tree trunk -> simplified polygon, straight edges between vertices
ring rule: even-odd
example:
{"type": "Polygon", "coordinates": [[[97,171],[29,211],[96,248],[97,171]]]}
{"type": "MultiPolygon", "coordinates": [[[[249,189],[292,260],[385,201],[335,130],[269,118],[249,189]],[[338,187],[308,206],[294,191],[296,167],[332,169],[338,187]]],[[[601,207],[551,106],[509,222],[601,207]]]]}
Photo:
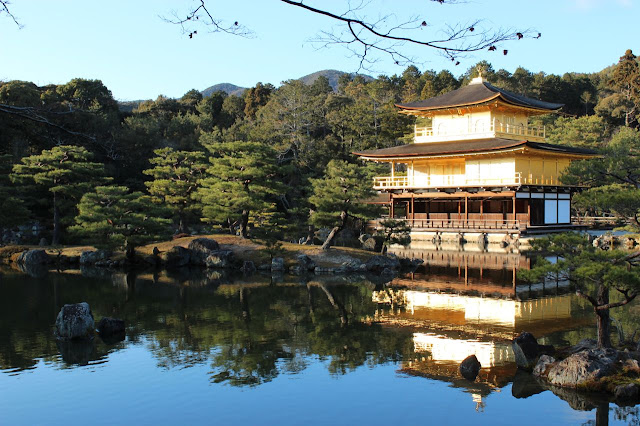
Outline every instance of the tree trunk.
{"type": "Polygon", "coordinates": [[[52,245],[58,245],[60,242],[60,214],[59,209],[57,203],[57,197],[54,191],[53,198],[53,228],[52,245]]]}
{"type": "Polygon", "coordinates": [[[248,227],[249,211],[247,210],[243,210],[242,213],[240,225],[240,233],[243,239],[244,238],[248,238],[248,227]]]}
{"type": "Polygon", "coordinates": [[[183,215],[181,213],[179,220],[178,234],[179,233],[187,233],[187,229],[184,222],[185,222],[184,219],[183,215]]]}
{"type": "Polygon", "coordinates": [[[321,250],[326,250],[330,248],[336,235],[341,229],[341,227],[334,227],[330,232],[327,238],[323,244],[321,248],[323,249],[321,250]]]}
{"type": "MultiPolygon", "coordinates": [[[[611,331],[610,326],[610,314],[609,309],[598,310],[596,307],[598,342],[598,347],[603,348],[611,348],[612,346],[610,334],[611,331]]],[[[609,303],[609,288],[601,284],[598,288],[597,297],[597,305],[600,306],[605,305],[609,303]]]]}
{"type": "Polygon", "coordinates": [[[313,243],[315,236],[315,226],[313,225],[309,225],[308,230],[308,234],[305,243],[305,245],[313,245],[313,243]]]}
{"type": "Polygon", "coordinates": [[[233,223],[230,218],[227,218],[227,224],[230,234],[232,235],[234,234],[234,230],[233,223]]]}
{"type": "Polygon", "coordinates": [[[131,244],[128,242],[126,242],[125,249],[125,256],[128,262],[133,262],[135,258],[135,247],[131,244]]]}
{"type": "Polygon", "coordinates": [[[330,248],[337,233],[341,231],[345,227],[348,216],[347,211],[342,211],[340,215],[341,221],[340,225],[333,228],[325,241],[322,246],[322,250],[326,250],[330,248]]]}

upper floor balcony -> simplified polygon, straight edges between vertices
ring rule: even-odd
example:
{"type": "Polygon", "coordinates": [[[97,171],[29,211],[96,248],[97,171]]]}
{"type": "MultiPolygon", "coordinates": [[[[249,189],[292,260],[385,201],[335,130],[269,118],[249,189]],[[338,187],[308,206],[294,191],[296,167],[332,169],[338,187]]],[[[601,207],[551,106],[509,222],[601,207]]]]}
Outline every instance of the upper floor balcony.
{"type": "Polygon", "coordinates": [[[442,123],[436,127],[414,127],[414,139],[415,143],[440,142],[450,141],[480,139],[491,138],[524,139],[534,142],[544,142],[546,134],[546,130],[544,126],[532,126],[521,124],[515,124],[503,123],[495,118],[490,119],[485,119],[474,122],[470,121],[442,123]]]}
{"type": "Polygon", "coordinates": [[[519,172],[499,177],[478,177],[462,175],[442,175],[424,176],[419,179],[412,179],[407,176],[382,176],[374,177],[373,189],[380,190],[413,189],[446,188],[483,187],[517,186],[524,185],[547,185],[558,186],[562,184],[556,176],[540,176],[526,175],[524,176],[519,172]]]}

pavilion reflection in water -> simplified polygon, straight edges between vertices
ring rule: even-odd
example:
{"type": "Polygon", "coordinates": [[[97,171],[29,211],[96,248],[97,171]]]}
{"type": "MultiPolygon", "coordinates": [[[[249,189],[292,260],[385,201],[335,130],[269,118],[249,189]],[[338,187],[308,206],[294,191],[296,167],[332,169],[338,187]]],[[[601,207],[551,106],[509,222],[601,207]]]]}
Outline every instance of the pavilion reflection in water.
{"type": "Polygon", "coordinates": [[[529,331],[544,342],[549,334],[570,330],[578,325],[574,317],[573,296],[568,282],[558,281],[528,285],[518,281],[517,270],[530,267],[530,259],[519,253],[458,250],[426,250],[396,253],[403,256],[422,258],[425,262],[415,272],[394,279],[383,289],[374,292],[373,297],[380,307],[376,314],[376,320],[388,327],[410,328],[413,333],[414,359],[403,361],[401,372],[450,382],[453,386],[467,388],[479,408],[483,406],[483,397],[509,383],[517,372],[510,343],[521,331],[529,331]],[[470,355],[475,355],[483,366],[476,382],[470,382],[460,376],[458,369],[460,362],[470,355]]]}

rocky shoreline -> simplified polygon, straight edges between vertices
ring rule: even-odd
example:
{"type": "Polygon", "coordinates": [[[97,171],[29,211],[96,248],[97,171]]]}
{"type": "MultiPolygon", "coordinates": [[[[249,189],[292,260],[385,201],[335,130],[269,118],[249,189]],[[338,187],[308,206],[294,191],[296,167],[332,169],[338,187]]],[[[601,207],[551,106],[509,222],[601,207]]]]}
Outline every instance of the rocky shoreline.
{"type": "Polygon", "coordinates": [[[222,245],[212,238],[199,237],[190,240],[187,246],[175,245],[164,251],[154,247],[152,253],[147,255],[137,255],[133,262],[124,258],[121,253],[96,249],[84,250],[74,255],[65,255],[60,249],[56,255],[52,255],[43,248],[34,248],[15,246],[10,254],[4,256],[4,261],[29,274],[37,274],[39,270],[55,265],[60,268],[83,267],[92,267],[113,269],[126,268],[146,268],[150,267],[170,269],[185,267],[194,267],[251,273],[255,271],[266,271],[295,274],[339,274],[367,272],[390,276],[394,276],[402,269],[413,269],[422,263],[422,260],[401,258],[394,255],[367,254],[365,259],[340,252],[333,249],[317,254],[294,253],[286,259],[282,257],[274,257],[264,260],[249,260],[244,256],[239,256],[237,248],[231,245],[222,245]]]}
{"type": "Polygon", "coordinates": [[[550,390],[555,393],[565,395],[569,389],[588,394],[599,393],[608,395],[611,400],[619,405],[634,405],[640,403],[640,351],[618,350],[611,348],[598,348],[596,340],[585,339],[573,346],[559,350],[550,346],[540,345],[532,334],[524,332],[514,340],[512,346],[518,368],[530,374],[541,390],[550,390]]]}

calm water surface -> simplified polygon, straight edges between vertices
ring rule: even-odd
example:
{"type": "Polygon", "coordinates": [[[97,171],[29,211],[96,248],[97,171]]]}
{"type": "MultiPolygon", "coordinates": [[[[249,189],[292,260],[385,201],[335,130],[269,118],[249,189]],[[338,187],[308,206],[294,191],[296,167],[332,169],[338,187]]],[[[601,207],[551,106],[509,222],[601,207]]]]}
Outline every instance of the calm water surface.
{"type": "MultiPolygon", "coordinates": [[[[435,424],[596,424],[638,423],[638,407],[623,409],[595,395],[588,396],[567,392],[557,395],[540,387],[529,375],[516,372],[509,341],[522,330],[530,331],[547,344],[566,345],[595,335],[591,313],[566,282],[553,282],[530,286],[519,284],[513,272],[529,266],[529,260],[519,254],[462,252],[444,249],[410,253],[426,260],[416,272],[387,281],[379,277],[274,277],[261,275],[230,277],[194,270],[129,274],[87,270],[55,272],[31,271],[31,275],[6,269],[0,271],[0,424],[393,424],[404,422],[435,424]],[[128,333],[123,342],[104,342],[98,337],[89,345],[58,345],[52,335],[53,323],[62,304],[88,301],[97,320],[106,315],[125,319],[128,333]],[[458,362],[475,353],[483,367],[476,383],[459,378],[458,362]]],[[[637,324],[638,307],[632,306],[613,314],[631,331],[637,324]]]]}

